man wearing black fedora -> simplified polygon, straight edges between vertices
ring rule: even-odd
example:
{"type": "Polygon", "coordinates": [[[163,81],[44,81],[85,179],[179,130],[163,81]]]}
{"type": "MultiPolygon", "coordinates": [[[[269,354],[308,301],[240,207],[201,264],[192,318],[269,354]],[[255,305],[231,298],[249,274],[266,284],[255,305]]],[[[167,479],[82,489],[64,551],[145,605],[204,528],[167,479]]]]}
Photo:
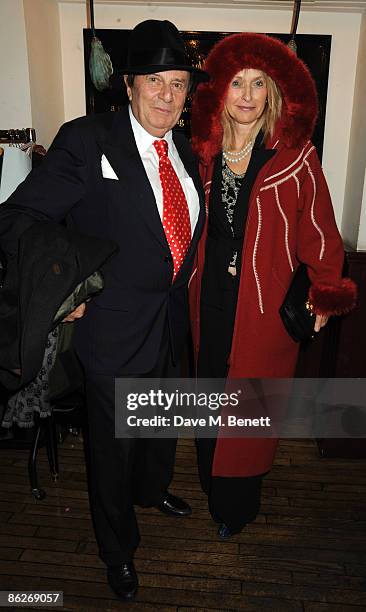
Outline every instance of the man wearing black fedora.
{"type": "Polygon", "coordinates": [[[100,556],[106,565],[109,584],[120,599],[129,600],[135,596],[138,583],[132,559],[140,538],[133,503],[156,507],[169,515],[186,516],[192,511],[184,501],[168,493],[168,487],[172,478],[176,440],[115,438],[115,377],[140,377],[157,378],[178,376],[180,359],[188,331],[187,285],[192,270],[194,254],[204,224],[204,193],[190,145],[183,135],[173,130],[181,114],[187,94],[194,83],[207,79],[207,74],[191,65],[187,57],[183,41],[174,25],[168,21],[147,20],[137,25],[130,35],[127,65],[123,70],[130,104],[120,112],[91,115],[74,120],[62,126],[41,166],[31,173],[10,198],[6,205],[40,211],[57,220],[70,219],[77,230],[92,235],[106,237],[118,244],[119,251],[103,268],[105,287],[101,294],[75,311],[70,320],[75,319],[75,347],[85,370],[89,431],[89,482],[91,509],[100,556]]]}

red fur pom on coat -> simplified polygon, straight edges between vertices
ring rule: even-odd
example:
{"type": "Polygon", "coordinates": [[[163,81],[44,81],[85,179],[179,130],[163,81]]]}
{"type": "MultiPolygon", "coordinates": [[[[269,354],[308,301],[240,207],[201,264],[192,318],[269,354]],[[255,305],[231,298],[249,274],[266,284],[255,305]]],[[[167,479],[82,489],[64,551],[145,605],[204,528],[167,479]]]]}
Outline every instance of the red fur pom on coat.
{"type": "Polygon", "coordinates": [[[314,308],[315,313],[317,314],[326,316],[346,314],[355,307],[357,298],[357,288],[354,282],[348,278],[343,278],[340,286],[320,284],[312,285],[309,291],[309,299],[314,308]]]}

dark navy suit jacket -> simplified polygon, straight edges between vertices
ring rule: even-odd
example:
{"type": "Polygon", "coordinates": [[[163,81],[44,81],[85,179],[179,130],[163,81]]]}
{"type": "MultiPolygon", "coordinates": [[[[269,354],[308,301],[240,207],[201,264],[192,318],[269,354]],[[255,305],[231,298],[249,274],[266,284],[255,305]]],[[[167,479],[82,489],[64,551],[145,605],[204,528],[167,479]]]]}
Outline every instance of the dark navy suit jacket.
{"type": "Polygon", "coordinates": [[[79,232],[110,239],[118,245],[119,251],[103,268],[105,287],[102,293],[88,304],[86,315],[77,322],[75,340],[76,348],[86,368],[96,373],[110,375],[137,375],[150,371],[156,363],[165,325],[169,326],[173,354],[178,360],[188,333],[188,313],[187,284],[192,270],[195,251],[204,224],[204,194],[196,162],[187,139],[179,132],[172,135],[182,161],[198,192],[200,201],[200,213],[188,252],[174,283],[171,282],[173,267],[170,251],[161,222],[154,195],[136,146],[127,107],[120,112],[91,115],[74,120],[62,126],[40,167],[33,171],[8,200],[7,206],[18,205],[39,211],[58,221],[68,217],[79,232]],[[102,176],[101,159],[104,153],[120,180],[109,179],[102,176]]]}

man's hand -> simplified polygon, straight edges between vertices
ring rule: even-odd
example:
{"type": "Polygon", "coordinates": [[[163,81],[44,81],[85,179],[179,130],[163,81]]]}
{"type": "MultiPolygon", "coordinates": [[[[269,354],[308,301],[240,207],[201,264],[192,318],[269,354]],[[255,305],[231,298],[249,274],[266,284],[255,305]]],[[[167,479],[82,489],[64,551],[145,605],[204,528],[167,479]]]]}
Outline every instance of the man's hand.
{"type": "Polygon", "coordinates": [[[325,326],[328,321],[329,317],[322,315],[316,315],[315,325],[314,326],[314,330],[315,332],[319,332],[321,328],[325,326]]]}
{"type": "Polygon", "coordinates": [[[62,320],[63,323],[68,322],[72,322],[84,316],[86,308],[86,304],[87,303],[83,302],[73,311],[66,317],[62,320]]]}

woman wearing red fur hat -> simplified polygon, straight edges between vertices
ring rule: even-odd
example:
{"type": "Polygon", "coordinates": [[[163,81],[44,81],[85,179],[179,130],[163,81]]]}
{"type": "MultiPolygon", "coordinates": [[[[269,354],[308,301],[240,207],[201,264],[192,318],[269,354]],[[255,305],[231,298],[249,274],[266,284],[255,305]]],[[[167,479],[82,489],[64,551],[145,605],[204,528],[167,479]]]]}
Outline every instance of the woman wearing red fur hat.
{"type": "MultiPolygon", "coordinates": [[[[309,297],[315,313],[315,332],[325,325],[330,315],[347,312],[355,304],[356,288],[352,281],[341,277],[344,255],[343,244],[337,229],[327,185],[314,147],[310,141],[317,115],[317,101],[315,85],[306,66],[280,41],[260,34],[244,33],[228,36],[214,47],[207,58],[205,69],[211,76],[210,82],[199,86],[193,102],[192,115],[192,144],[198,155],[207,198],[208,220],[197,254],[197,267],[191,279],[190,294],[194,347],[199,377],[248,378],[293,377],[299,347],[287,333],[280,318],[279,310],[299,262],[306,263],[311,283],[309,297]]],[[[231,439],[219,436],[216,440],[198,440],[198,453],[201,484],[209,496],[210,511],[219,524],[219,536],[226,537],[240,531],[246,523],[254,520],[259,510],[262,477],[271,467],[276,447],[276,439],[231,439]]]]}

